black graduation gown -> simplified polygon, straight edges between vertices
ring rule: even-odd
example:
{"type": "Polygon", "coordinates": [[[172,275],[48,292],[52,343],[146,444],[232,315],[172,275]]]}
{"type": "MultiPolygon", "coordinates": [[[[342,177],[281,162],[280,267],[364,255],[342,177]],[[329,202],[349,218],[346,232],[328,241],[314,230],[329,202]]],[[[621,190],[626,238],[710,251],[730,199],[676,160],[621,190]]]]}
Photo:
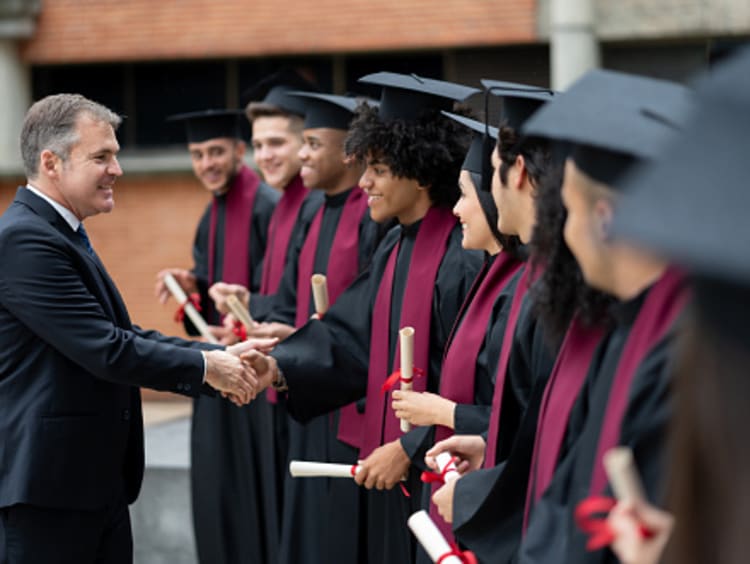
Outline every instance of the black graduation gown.
{"type": "MultiPolygon", "coordinates": [[[[528,291],[521,306],[508,364],[497,443],[496,466],[467,474],[457,482],[454,494],[453,530],[457,539],[475,553],[481,562],[509,562],[520,541],[524,505],[538,417],[545,386],[552,370],[557,351],[546,337],[542,326],[534,312],[532,296],[528,291]]],[[[501,331],[495,339],[493,375],[496,376],[503,336],[501,331]]]]}
{"type": "MultiPolygon", "coordinates": [[[[634,299],[617,305],[612,310],[617,325],[598,348],[583,388],[572,410],[560,458],[551,483],[531,512],[528,529],[517,556],[517,562],[542,563],[619,562],[610,550],[589,552],[584,548],[587,538],[576,526],[573,515],[577,504],[589,495],[589,487],[600,433],[610,390],[622,352],[646,293],[634,299]]],[[[621,427],[620,444],[631,447],[649,499],[659,500],[661,495],[664,437],[665,427],[670,415],[669,386],[670,364],[676,329],[676,325],[646,356],[637,369],[629,393],[629,402],[621,427]]]]}
{"type": "MultiPolygon", "coordinates": [[[[193,512],[197,552],[200,563],[233,564],[240,562],[272,562],[276,560],[278,543],[279,502],[275,466],[267,462],[274,457],[274,436],[270,406],[263,398],[240,408],[221,398],[203,396],[195,400],[191,434],[191,477],[193,512]]],[[[254,206],[249,243],[252,280],[256,289],[259,285],[270,217],[279,198],[278,193],[264,183],[260,183],[254,206]]],[[[200,222],[194,244],[195,273],[197,277],[204,312],[210,312],[206,320],[213,324],[219,323],[219,316],[207,305],[210,204],[200,222]]],[[[223,260],[232,250],[224,248],[225,199],[220,197],[218,203],[214,263],[215,280],[221,280],[223,260]]]]}
{"type": "MultiPolygon", "coordinates": [[[[343,293],[321,321],[311,321],[272,352],[289,382],[288,406],[290,413],[302,422],[366,396],[372,311],[388,258],[395,245],[401,240],[394,278],[391,309],[391,335],[397,335],[402,299],[406,284],[409,260],[421,222],[408,226],[398,226],[390,231],[376,251],[370,267],[343,293]]],[[[464,251],[461,246],[462,236],[458,225],[452,232],[436,277],[431,320],[431,336],[428,390],[437,391],[444,347],[461,305],[481,264],[481,254],[464,251]]],[[[366,551],[368,562],[404,562],[415,561],[415,545],[406,525],[407,517],[421,506],[420,468],[412,466],[406,486],[411,493],[411,498],[405,498],[399,488],[386,492],[371,491],[367,496],[367,539],[366,551]]],[[[431,445],[430,428],[416,428],[402,437],[401,441],[408,455],[415,459],[431,445]]],[[[390,357],[392,361],[396,338],[390,344],[390,357]]]]}
{"type": "MultiPolygon", "coordinates": [[[[314,479],[294,479],[284,470],[284,504],[279,559],[280,563],[293,563],[358,562],[356,537],[359,490],[352,482],[322,478],[314,479]],[[356,517],[345,520],[336,520],[345,508],[356,517]]],[[[272,301],[264,320],[295,325],[297,301],[298,260],[312,222],[321,206],[325,206],[314,261],[314,273],[327,274],[331,249],[346,202],[352,190],[360,189],[356,187],[336,195],[321,197],[317,195],[307,198],[300,212],[301,223],[295,230],[288,261],[278,290],[272,301]]],[[[312,419],[303,424],[292,419],[288,421],[289,435],[288,460],[295,459],[328,462],[356,463],[357,451],[336,439],[337,426],[332,414],[326,414],[312,419]]],[[[384,228],[372,221],[367,211],[359,224],[358,264],[360,272],[366,268],[378,243],[384,233],[384,228]]],[[[311,294],[307,312],[310,316],[315,311],[311,294]]]]}

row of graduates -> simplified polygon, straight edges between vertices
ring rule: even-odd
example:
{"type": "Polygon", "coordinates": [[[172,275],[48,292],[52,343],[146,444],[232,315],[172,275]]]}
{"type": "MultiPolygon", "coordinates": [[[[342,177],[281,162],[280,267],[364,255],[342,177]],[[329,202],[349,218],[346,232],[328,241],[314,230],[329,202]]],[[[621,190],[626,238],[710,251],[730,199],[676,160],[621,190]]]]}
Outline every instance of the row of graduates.
{"type": "MultiPolygon", "coordinates": [[[[326,194],[297,190],[297,209],[282,205],[300,178],[291,177],[271,219],[259,293],[250,281],[227,275],[238,258],[236,214],[227,203],[239,180],[211,204],[196,238],[196,264],[210,264],[209,272],[196,270],[195,285],[215,300],[214,321],[232,294],[243,300],[258,323],[246,336],[282,338],[270,352],[249,355],[260,379],[285,391],[239,410],[220,399],[196,406],[193,435],[194,502],[199,552],[205,561],[385,562],[428,561],[406,529],[406,518],[419,508],[428,508],[442,529],[486,562],[573,562],[614,559],[609,550],[587,551],[585,536],[575,528],[573,513],[580,501],[607,488],[601,455],[616,444],[631,446],[650,500],[661,500],[665,427],[670,415],[670,362],[688,295],[684,275],[664,261],[611,238],[611,223],[630,172],[655,158],[684,122],[692,97],[684,87],[662,81],[594,70],[562,94],[523,85],[484,80],[487,94],[502,98],[502,117],[498,130],[470,119],[453,106],[478,90],[419,77],[381,73],[363,79],[382,86],[381,103],[356,106],[353,100],[328,95],[289,93],[300,86],[273,82],[263,102],[249,107],[258,164],[262,168],[262,137],[254,130],[260,116],[275,118],[304,113],[301,183],[326,194]],[[399,363],[398,328],[416,327],[415,365],[425,371],[412,392],[382,391],[382,384],[399,363]],[[285,475],[289,458],[359,464],[356,483],[339,480],[293,480],[285,475]],[[441,450],[460,458],[461,479],[444,486],[422,484],[421,474],[441,450]],[[323,318],[308,321],[313,311],[309,280],[312,273],[328,274],[332,305],[323,318]],[[342,175],[336,184],[312,153],[325,146],[342,175]],[[268,287],[269,273],[278,262],[278,288],[268,287]],[[397,416],[412,422],[414,429],[402,435],[397,416]],[[212,438],[222,425],[228,430],[222,443],[212,438]],[[286,242],[285,253],[272,246],[280,238],[286,242]]],[[[210,129],[220,119],[191,116],[187,124],[210,129]]],[[[241,251],[253,253],[253,231],[241,251]]]]}

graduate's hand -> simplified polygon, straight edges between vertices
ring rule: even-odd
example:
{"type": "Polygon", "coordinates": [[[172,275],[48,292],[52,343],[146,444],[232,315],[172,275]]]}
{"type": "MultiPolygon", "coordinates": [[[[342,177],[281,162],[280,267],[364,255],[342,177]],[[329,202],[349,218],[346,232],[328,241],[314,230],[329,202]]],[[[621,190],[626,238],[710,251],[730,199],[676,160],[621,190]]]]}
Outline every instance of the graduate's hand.
{"type": "Polygon", "coordinates": [[[437,443],[429,450],[425,453],[425,462],[433,471],[440,472],[436,459],[437,455],[443,452],[448,452],[453,456],[459,458],[456,464],[458,472],[461,474],[481,468],[485,456],[486,444],[483,438],[479,435],[454,435],[446,439],[437,443]]]}
{"type": "Polygon", "coordinates": [[[270,338],[251,338],[246,340],[227,347],[226,346],[226,351],[238,357],[252,350],[256,350],[265,353],[270,352],[278,343],[278,339],[270,338]]]}
{"type": "Polygon", "coordinates": [[[610,512],[607,523],[614,535],[615,539],[610,547],[623,564],[655,564],[661,561],[661,556],[671,533],[674,523],[674,519],[672,515],[644,502],[632,501],[620,501],[610,512]],[[647,528],[654,535],[646,539],[642,533],[642,527],[647,528]]]}
{"type": "Polygon", "coordinates": [[[357,484],[362,485],[368,489],[389,490],[401,481],[407,473],[411,462],[398,439],[377,448],[364,460],[359,465],[359,469],[354,478],[357,484]]]}
{"type": "Polygon", "coordinates": [[[441,425],[454,429],[454,417],[455,403],[434,393],[396,390],[392,392],[392,407],[397,417],[417,426],[441,425]]]}
{"type": "Polygon", "coordinates": [[[258,392],[258,382],[251,367],[244,362],[237,356],[226,351],[218,350],[204,352],[206,363],[206,373],[205,382],[238,405],[245,405],[255,398],[258,392]]]}
{"type": "Polygon", "coordinates": [[[276,338],[282,341],[297,330],[292,326],[277,322],[264,322],[262,323],[257,323],[248,334],[260,338],[276,338]]]}
{"type": "Polygon", "coordinates": [[[165,274],[172,274],[175,280],[188,295],[192,293],[199,292],[195,275],[190,270],[175,268],[164,269],[157,273],[157,279],[155,287],[155,294],[161,304],[165,304],[171,296],[171,294],[164,281],[165,274]]]}
{"type": "Polygon", "coordinates": [[[279,371],[276,359],[257,350],[251,350],[241,355],[242,360],[251,368],[258,382],[258,393],[264,390],[273,384],[278,379],[279,371]]]}
{"type": "Polygon", "coordinates": [[[453,523],[453,501],[456,483],[458,479],[447,482],[434,493],[432,497],[432,502],[435,504],[439,514],[448,523],[453,523]]]}
{"type": "Polygon", "coordinates": [[[217,282],[210,287],[208,291],[209,296],[214,302],[216,310],[225,315],[230,312],[227,302],[228,297],[234,295],[241,303],[245,309],[249,308],[250,293],[248,289],[241,285],[237,284],[230,284],[223,282],[217,282]]]}

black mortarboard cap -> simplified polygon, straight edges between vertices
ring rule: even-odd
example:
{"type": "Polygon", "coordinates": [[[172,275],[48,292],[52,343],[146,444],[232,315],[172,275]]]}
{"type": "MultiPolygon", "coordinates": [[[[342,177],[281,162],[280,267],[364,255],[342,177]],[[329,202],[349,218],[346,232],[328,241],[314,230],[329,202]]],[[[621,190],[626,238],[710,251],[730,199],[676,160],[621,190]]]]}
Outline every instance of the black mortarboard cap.
{"type": "Polygon", "coordinates": [[[242,139],[242,124],[244,120],[243,112],[239,110],[211,109],[207,110],[178,114],[167,117],[167,121],[181,121],[185,123],[187,143],[197,143],[216,138],[229,138],[242,139]]]}
{"type": "Polygon", "coordinates": [[[625,192],[617,208],[613,230],[615,235],[646,246],[695,272],[750,286],[750,254],[747,249],[750,238],[750,190],[748,186],[750,134],[750,49],[742,49],[696,82],[695,110],[683,128],[682,134],[671,142],[654,163],[639,167],[624,179],[625,192]]]}
{"type": "Polygon", "coordinates": [[[677,131],[682,113],[687,113],[690,106],[689,89],[671,82],[605,70],[592,70],[585,75],[528,120],[522,128],[523,135],[544,137],[569,144],[571,148],[570,156],[581,170],[596,180],[613,187],[617,181],[637,160],[653,158],[677,131]]]}
{"type": "Polygon", "coordinates": [[[552,100],[556,93],[552,90],[541,87],[504,81],[482,79],[482,83],[488,94],[492,94],[501,98],[502,103],[501,120],[518,132],[526,120],[544,104],[552,100]]]}
{"type": "Polygon", "coordinates": [[[326,128],[348,130],[351,121],[355,110],[359,103],[357,99],[349,97],[336,95],[305,92],[292,91],[287,94],[292,97],[300,97],[305,105],[304,129],[326,128]]]}
{"type": "Polygon", "coordinates": [[[304,117],[305,113],[305,101],[296,96],[289,96],[290,92],[296,91],[319,92],[318,88],[295,71],[285,68],[263,79],[249,89],[243,92],[242,97],[246,104],[252,102],[261,102],[278,108],[288,113],[304,117]]]}
{"type": "Polygon", "coordinates": [[[380,72],[361,77],[358,82],[378,85],[382,87],[379,111],[380,118],[384,120],[400,119],[415,120],[425,109],[444,110],[450,110],[456,101],[463,101],[480,90],[455,83],[421,77],[414,74],[407,75],[389,72],[380,72]]]}

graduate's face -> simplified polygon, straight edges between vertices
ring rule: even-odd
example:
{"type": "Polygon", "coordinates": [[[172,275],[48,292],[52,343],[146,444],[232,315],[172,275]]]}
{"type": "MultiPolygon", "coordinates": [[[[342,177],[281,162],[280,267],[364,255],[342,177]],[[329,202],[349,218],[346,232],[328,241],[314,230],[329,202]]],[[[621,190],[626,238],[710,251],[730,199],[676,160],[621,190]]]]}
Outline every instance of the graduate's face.
{"type": "Polygon", "coordinates": [[[497,243],[489,227],[486,217],[479,201],[476,188],[468,171],[462,169],[459,179],[460,197],[453,209],[453,213],[460,220],[463,236],[462,245],[465,249],[484,250],[497,252],[497,243]]]}
{"type": "Polygon", "coordinates": [[[123,172],[117,160],[119,146],[112,126],[107,122],[95,120],[87,114],[80,114],[77,120],[76,131],[79,140],[71,149],[70,154],[66,160],[48,150],[42,151],[40,173],[44,178],[45,185],[51,185],[53,199],[58,201],[73,212],[79,220],[101,213],[109,213],[114,207],[114,185],[116,180],[123,172]]]}
{"type": "Polygon", "coordinates": [[[327,128],[304,129],[303,136],[304,143],[298,154],[302,164],[300,172],[304,185],[311,189],[321,189],[327,191],[335,191],[341,189],[340,185],[346,174],[347,166],[343,147],[346,131],[327,128]]]}
{"type": "Polygon", "coordinates": [[[201,142],[188,144],[188,148],[194,173],[206,189],[215,194],[221,194],[227,191],[232,181],[238,172],[241,166],[246,147],[244,142],[229,138],[216,138],[201,142]]]}
{"type": "Polygon", "coordinates": [[[395,176],[387,164],[372,155],[368,155],[366,159],[366,168],[359,182],[360,187],[366,191],[371,217],[374,221],[381,223],[396,217],[401,224],[408,225],[420,219],[429,206],[429,197],[426,190],[415,180],[395,176]]]}
{"type": "Polygon", "coordinates": [[[564,239],[581,268],[585,281],[593,287],[604,290],[610,290],[610,271],[608,259],[610,251],[607,241],[607,227],[612,209],[609,203],[604,201],[592,202],[586,191],[586,183],[590,182],[569,158],[566,163],[561,195],[563,203],[567,211],[567,217],[564,229],[564,239]]]}
{"type": "Polygon", "coordinates": [[[254,158],[266,183],[280,190],[284,189],[300,170],[301,164],[298,153],[302,145],[302,135],[291,128],[291,119],[284,116],[262,116],[254,119],[252,125],[252,144],[254,152],[254,158]]]}

